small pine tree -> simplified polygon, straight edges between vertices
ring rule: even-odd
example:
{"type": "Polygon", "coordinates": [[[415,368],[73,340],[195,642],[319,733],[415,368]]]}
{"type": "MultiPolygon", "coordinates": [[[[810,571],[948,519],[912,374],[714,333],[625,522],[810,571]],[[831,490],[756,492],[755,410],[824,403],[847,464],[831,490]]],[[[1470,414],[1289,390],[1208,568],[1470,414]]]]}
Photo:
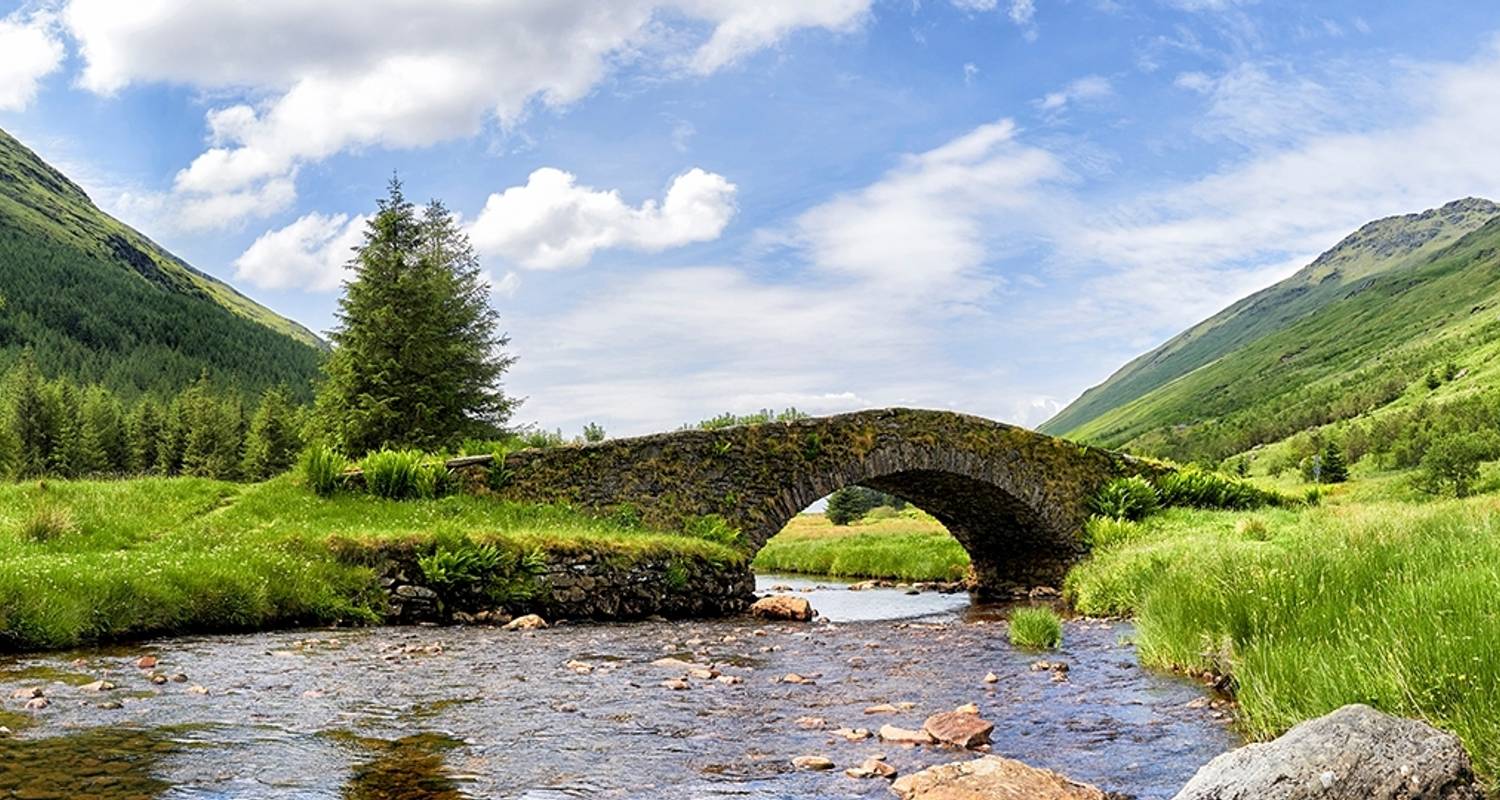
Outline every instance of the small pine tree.
{"type": "Polygon", "coordinates": [[[97,385],[84,391],[80,405],[80,436],[78,472],[82,475],[100,476],[122,474],[125,470],[128,459],[125,433],[120,403],[113,393],[97,385]]]}
{"type": "Polygon", "coordinates": [[[857,520],[865,511],[863,507],[863,499],[855,487],[845,487],[836,491],[829,497],[825,513],[828,520],[833,524],[839,526],[847,525],[857,520]]]}
{"type": "Polygon", "coordinates": [[[584,426],[583,433],[583,440],[590,443],[605,441],[606,433],[602,425],[594,422],[590,422],[584,426]]]}
{"type": "Polygon", "coordinates": [[[181,474],[184,454],[190,423],[187,396],[187,391],[173,399],[166,409],[160,428],[160,435],[155,460],[154,470],[157,474],[169,476],[181,474]]]}
{"type": "Polygon", "coordinates": [[[1330,441],[1325,446],[1321,454],[1321,469],[1319,475],[1320,482],[1329,484],[1336,483],[1342,483],[1348,480],[1348,471],[1341,448],[1337,443],[1330,441]]]}
{"type": "Polygon", "coordinates": [[[157,472],[157,460],[161,447],[164,413],[160,405],[154,398],[146,397],[138,401],[131,410],[125,423],[127,443],[127,471],[136,474],[149,474],[157,472]]]}
{"type": "Polygon", "coordinates": [[[79,393],[72,383],[64,379],[60,379],[48,385],[46,397],[51,418],[56,421],[53,429],[56,437],[50,449],[46,473],[59,477],[68,478],[78,477],[83,466],[81,411],[79,393]]]}
{"type": "Polygon", "coordinates": [[[37,477],[47,473],[53,444],[56,440],[55,419],[52,415],[53,406],[49,401],[47,387],[38,369],[32,350],[26,349],[8,376],[4,420],[9,430],[8,439],[14,444],[12,473],[22,478],[37,477]]]}
{"type": "Polygon", "coordinates": [[[287,470],[294,464],[302,445],[297,419],[285,388],[276,387],[265,391],[250,422],[245,444],[245,452],[241,473],[248,480],[266,480],[287,470]]]}
{"type": "Polygon", "coordinates": [[[182,399],[187,426],[182,448],[182,472],[189,475],[227,480],[237,478],[241,459],[242,436],[242,410],[237,397],[219,398],[215,393],[207,375],[205,374],[183,394],[182,399]]]}

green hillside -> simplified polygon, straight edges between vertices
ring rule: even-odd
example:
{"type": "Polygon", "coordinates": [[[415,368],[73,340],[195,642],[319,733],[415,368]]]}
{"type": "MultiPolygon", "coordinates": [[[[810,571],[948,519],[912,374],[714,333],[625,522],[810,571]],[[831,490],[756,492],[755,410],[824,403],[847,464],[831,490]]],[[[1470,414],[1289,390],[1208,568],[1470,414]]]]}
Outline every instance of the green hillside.
{"type": "Polygon", "coordinates": [[[0,131],[0,370],[7,368],[24,348],[31,347],[46,372],[127,392],[164,392],[182,388],[206,369],[216,378],[251,391],[284,382],[304,396],[325,345],[310,331],[264,308],[227,285],[195,269],[134,230],[99,210],[80,188],[7,133],[0,131]]]}
{"type": "Polygon", "coordinates": [[[1477,376],[1491,357],[1489,345],[1500,331],[1494,308],[1500,294],[1500,205],[1468,198],[1431,211],[1372,222],[1290,278],[1241,301],[1122,368],[1043,426],[1047,432],[1183,459],[1216,460],[1307,428],[1355,416],[1407,396],[1426,393],[1423,375],[1450,362],[1461,363],[1477,376]]]}

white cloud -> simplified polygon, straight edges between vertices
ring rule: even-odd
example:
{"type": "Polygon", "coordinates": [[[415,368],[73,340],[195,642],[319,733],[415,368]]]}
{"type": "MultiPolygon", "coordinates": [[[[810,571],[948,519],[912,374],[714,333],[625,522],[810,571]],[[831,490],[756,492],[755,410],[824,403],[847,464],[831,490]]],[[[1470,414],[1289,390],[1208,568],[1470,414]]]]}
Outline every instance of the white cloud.
{"type": "Polygon", "coordinates": [[[39,13],[23,17],[19,11],[0,20],[0,110],[17,111],[24,110],[35,97],[42,79],[59,68],[65,55],[64,45],[56,31],[54,19],[49,14],[39,13]]]}
{"type": "Polygon", "coordinates": [[[311,213],[282,228],[264,233],[235,261],[235,278],[265,289],[295,288],[316,291],[329,291],[340,286],[353,248],[361,243],[366,221],[365,217],[342,214],[328,215],[311,213]]]}
{"type": "Polygon", "coordinates": [[[1288,143],[1324,129],[1339,111],[1349,107],[1346,103],[1336,102],[1334,92],[1316,81],[1299,75],[1273,76],[1268,65],[1245,62],[1214,78],[1199,71],[1179,74],[1174,82],[1177,87],[1205,95],[1208,105],[1195,129],[1201,136],[1226,138],[1248,146],[1288,143]]]}
{"type": "Polygon", "coordinates": [[[1012,22],[1021,28],[1026,39],[1033,42],[1037,37],[1037,30],[1035,20],[1035,9],[1034,0],[1011,0],[1008,15],[1012,22]]]}
{"type": "Polygon", "coordinates": [[[620,247],[649,252],[717,238],[735,213],[735,186],[724,177],[695,168],[673,179],[662,201],[648,200],[638,207],[629,206],[615,190],[600,190],[578,184],[573,174],[554,168],[543,168],[532,172],[525,185],[512,187],[491,195],[469,231],[476,247],[482,253],[497,256],[531,269],[548,269],[583,265],[600,249],[620,247]]]}
{"type": "Polygon", "coordinates": [[[971,291],[990,281],[977,272],[998,238],[1014,232],[1039,209],[1037,186],[1068,177],[1060,161],[1045,150],[1020,144],[1013,121],[1001,120],[975,129],[935,149],[907,157],[879,181],[859,191],[840,196],[803,214],[796,222],[796,237],[814,263],[829,273],[856,277],[917,296],[943,295],[946,300],[969,294],[952,291],[961,284],[971,291]]]}
{"type": "MultiPolygon", "coordinates": [[[[63,15],[86,63],[79,83],[89,90],[107,94],[136,83],[178,83],[216,92],[243,92],[255,100],[213,109],[206,115],[213,145],[176,176],[178,193],[210,197],[259,192],[265,182],[291,178],[298,165],[360,147],[415,147],[476,134],[491,120],[513,126],[535,106],[561,108],[586,96],[620,64],[644,61],[662,70],[681,64],[701,74],[718,70],[801,29],[851,30],[864,20],[871,0],[768,0],[751,4],[726,0],[556,0],[539,3],[477,3],[470,0],[373,0],[363,3],[309,3],[298,0],[154,0],[130,4],[110,0],[69,0],[63,15]],[[672,50],[706,24],[710,33],[684,54],[672,50]]],[[[268,204],[239,201],[218,205],[228,224],[232,214],[265,216],[268,204]]]]}
{"type": "Polygon", "coordinates": [[[1076,79],[1060,90],[1048,93],[1034,104],[1044,112],[1059,113],[1071,104],[1096,100],[1113,95],[1113,85],[1107,78],[1095,74],[1076,79]]]}

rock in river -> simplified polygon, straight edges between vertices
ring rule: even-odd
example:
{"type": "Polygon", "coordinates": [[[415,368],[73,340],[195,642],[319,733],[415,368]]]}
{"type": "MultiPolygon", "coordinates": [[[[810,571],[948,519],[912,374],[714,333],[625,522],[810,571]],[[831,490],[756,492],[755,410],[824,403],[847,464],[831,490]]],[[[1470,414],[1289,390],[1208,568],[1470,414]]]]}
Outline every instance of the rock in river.
{"type": "Polygon", "coordinates": [[[1109,800],[1109,795],[1090,785],[1078,783],[1051,771],[1034,768],[1021,762],[996,756],[985,756],[975,760],[939,765],[896,780],[890,788],[903,800],[1109,800]]]}
{"type": "Polygon", "coordinates": [[[1480,800],[1483,796],[1478,787],[1468,755],[1456,737],[1419,721],[1392,717],[1363,705],[1349,705],[1325,716],[1300,724],[1273,742],[1248,745],[1220,756],[1201,769],[1174,800],[1299,800],[1306,797],[1322,800],[1480,800]]]}
{"type": "Polygon", "coordinates": [[[516,618],[503,626],[503,630],[533,630],[544,629],[548,627],[548,623],[539,616],[535,614],[529,614],[516,618]]]}
{"type": "Polygon", "coordinates": [[[758,600],[752,605],[751,610],[752,615],[763,618],[776,620],[809,621],[813,619],[814,614],[811,604],[806,598],[783,595],[771,595],[758,600]]]}
{"type": "Polygon", "coordinates": [[[882,726],[878,732],[879,738],[883,741],[900,744],[923,745],[932,744],[934,740],[926,730],[910,730],[887,724],[882,726]]]}
{"type": "Polygon", "coordinates": [[[975,714],[954,711],[934,714],[924,722],[923,730],[938,742],[968,749],[989,743],[990,735],[994,728],[994,724],[984,720],[975,714]]]}
{"type": "Polygon", "coordinates": [[[792,759],[792,765],[798,769],[820,771],[830,770],[834,768],[834,762],[824,756],[812,755],[800,756],[792,759]]]}

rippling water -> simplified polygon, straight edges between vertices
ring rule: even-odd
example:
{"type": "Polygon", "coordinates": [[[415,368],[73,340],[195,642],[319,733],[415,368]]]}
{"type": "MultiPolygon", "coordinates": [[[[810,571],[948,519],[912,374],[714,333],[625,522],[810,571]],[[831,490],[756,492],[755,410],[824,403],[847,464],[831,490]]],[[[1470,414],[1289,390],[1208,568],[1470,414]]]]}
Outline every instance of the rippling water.
{"type": "Polygon", "coordinates": [[[927,715],[973,701],[996,726],[993,751],[1141,798],[1169,798],[1202,763],[1238,742],[1223,722],[1188,704],[1203,693],[1196,684],[1139,668],[1124,624],[1069,622],[1060,658],[1072,666],[1065,684],[1028,669],[1037,656],[1010,648],[993,613],[969,608],[964,595],[905,595],[898,591],[851,592],[837,585],[808,595],[832,623],[764,626],[751,620],[564,626],[532,633],[450,628],[375,628],[168,639],[130,648],[0,661],[0,697],[15,735],[0,739],[0,796],[126,798],[765,798],[890,797],[886,782],[791,770],[791,757],[824,754],[844,768],[881,752],[904,773],[967,756],[956,751],[855,742],[797,726],[800,717],[820,717],[831,727],[919,726],[927,715]],[[662,686],[679,672],[650,665],[664,655],[714,664],[743,683],[691,680],[687,691],[662,686]],[[161,674],[185,673],[187,682],[154,685],[134,661],[145,652],[157,655],[161,674]],[[51,703],[32,717],[12,691],[42,685],[51,703]],[[915,703],[908,713],[865,716],[867,705],[915,703]],[[114,691],[89,692],[78,685],[102,677],[118,685],[114,691]],[[776,682],[789,671],[815,678],[811,685],[776,682]],[[583,662],[593,671],[575,671],[568,662],[583,662]],[[988,671],[1002,679],[985,685],[988,671]]]}

